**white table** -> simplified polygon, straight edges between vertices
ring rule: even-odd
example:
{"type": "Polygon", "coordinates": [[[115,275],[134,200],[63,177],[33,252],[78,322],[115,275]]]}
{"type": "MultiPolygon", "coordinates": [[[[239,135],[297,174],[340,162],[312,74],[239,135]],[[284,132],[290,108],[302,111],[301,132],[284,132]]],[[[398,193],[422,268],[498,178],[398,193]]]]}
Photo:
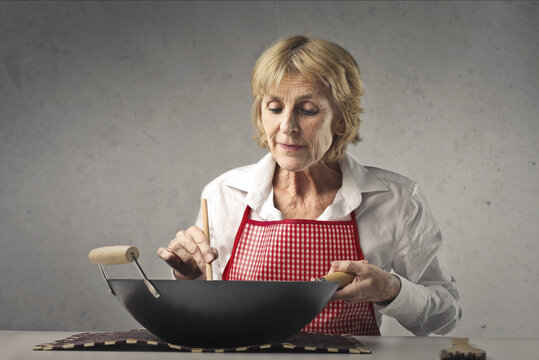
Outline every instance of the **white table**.
{"type": "MultiPolygon", "coordinates": [[[[309,359],[323,360],[328,359],[347,359],[352,358],[362,360],[380,359],[389,360],[437,360],[439,350],[450,346],[450,339],[445,337],[357,337],[372,350],[372,354],[368,355],[362,354],[279,353],[226,353],[222,354],[145,351],[72,351],[68,350],[56,351],[35,351],[31,349],[34,345],[51,342],[83,331],[58,332],[54,331],[0,331],[0,360],[23,360],[32,359],[47,360],[51,359],[106,360],[173,359],[177,360],[190,359],[233,359],[248,360],[275,359],[279,358],[308,360],[309,359]]],[[[532,360],[539,359],[539,338],[471,338],[470,345],[483,349],[487,352],[487,360],[532,360]]]]}

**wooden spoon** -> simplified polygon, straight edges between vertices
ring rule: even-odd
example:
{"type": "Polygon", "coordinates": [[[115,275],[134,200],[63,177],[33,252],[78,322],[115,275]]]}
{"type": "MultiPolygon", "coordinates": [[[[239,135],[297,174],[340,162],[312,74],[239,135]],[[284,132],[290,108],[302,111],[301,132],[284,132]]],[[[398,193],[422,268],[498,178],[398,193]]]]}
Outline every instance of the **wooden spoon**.
{"type": "MultiPolygon", "coordinates": [[[[209,225],[208,216],[207,201],[204,197],[201,201],[201,208],[203,219],[203,229],[204,233],[208,240],[209,242],[210,240],[209,225]]],[[[206,263],[206,279],[209,281],[213,280],[213,276],[212,265],[211,263],[206,263]]]]}

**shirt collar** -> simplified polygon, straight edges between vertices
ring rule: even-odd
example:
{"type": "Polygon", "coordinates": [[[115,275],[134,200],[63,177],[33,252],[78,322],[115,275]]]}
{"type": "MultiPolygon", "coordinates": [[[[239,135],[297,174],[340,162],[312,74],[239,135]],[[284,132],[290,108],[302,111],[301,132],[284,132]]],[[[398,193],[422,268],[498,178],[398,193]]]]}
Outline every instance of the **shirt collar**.
{"type": "Polygon", "coordinates": [[[362,200],[362,193],[365,193],[381,191],[388,191],[387,186],[366,167],[363,166],[349,154],[345,154],[345,156],[341,159],[340,164],[341,171],[343,175],[343,181],[342,186],[335,198],[334,203],[343,202],[342,211],[343,216],[350,213],[354,209],[358,208],[362,200]]]}
{"type": "Polygon", "coordinates": [[[272,191],[272,182],[276,163],[271,153],[268,153],[260,160],[255,164],[251,166],[247,166],[225,182],[225,185],[235,188],[248,193],[246,199],[248,205],[253,209],[257,209],[260,204],[269,196],[272,191]]]}
{"type": "MultiPolygon", "coordinates": [[[[360,205],[362,198],[362,193],[381,191],[389,191],[383,182],[365,167],[348,154],[346,154],[340,161],[340,166],[343,176],[343,184],[336,197],[333,205],[341,205],[342,211],[344,215],[348,214],[360,205]]],[[[272,193],[272,182],[276,163],[270,152],[254,165],[243,168],[225,182],[225,185],[247,192],[246,201],[249,206],[256,211],[262,204],[272,193]]]]}

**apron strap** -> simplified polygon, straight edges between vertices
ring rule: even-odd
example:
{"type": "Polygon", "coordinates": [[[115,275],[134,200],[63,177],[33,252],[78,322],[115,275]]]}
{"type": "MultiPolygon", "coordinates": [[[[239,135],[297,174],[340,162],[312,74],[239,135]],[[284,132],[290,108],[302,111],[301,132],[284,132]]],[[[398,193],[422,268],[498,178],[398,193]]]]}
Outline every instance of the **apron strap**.
{"type": "Polygon", "coordinates": [[[228,280],[229,277],[230,265],[232,263],[235,256],[241,236],[244,230],[246,224],[250,216],[251,210],[252,210],[249,205],[247,205],[242,218],[240,225],[236,234],[233,246],[231,255],[226,265],[222,275],[222,280],[228,280]]]}

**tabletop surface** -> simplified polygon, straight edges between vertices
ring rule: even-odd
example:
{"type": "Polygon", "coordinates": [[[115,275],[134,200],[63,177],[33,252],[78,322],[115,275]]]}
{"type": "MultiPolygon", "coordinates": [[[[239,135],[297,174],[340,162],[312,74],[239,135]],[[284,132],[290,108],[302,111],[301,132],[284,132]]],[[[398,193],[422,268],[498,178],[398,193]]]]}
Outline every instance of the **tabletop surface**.
{"type": "MultiPolygon", "coordinates": [[[[72,351],[68,350],[54,351],[38,351],[32,350],[33,346],[58,340],[83,331],[60,332],[56,331],[0,331],[0,360],[53,359],[73,359],[75,355],[79,360],[110,359],[120,360],[127,359],[131,360],[146,359],[200,359],[204,358],[225,359],[274,359],[286,356],[286,359],[314,359],[318,360],[352,358],[369,360],[373,359],[396,360],[437,360],[439,350],[450,346],[450,337],[356,337],[372,350],[372,354],[331,354],[309,353],[224,353],[219,354],[147,351],[120,351],[88,350],[72,351]]],[[[486,351],[488,360],[526,360],[539,359],[539,338],[470,338],[470,345],[486,351]]]]}

